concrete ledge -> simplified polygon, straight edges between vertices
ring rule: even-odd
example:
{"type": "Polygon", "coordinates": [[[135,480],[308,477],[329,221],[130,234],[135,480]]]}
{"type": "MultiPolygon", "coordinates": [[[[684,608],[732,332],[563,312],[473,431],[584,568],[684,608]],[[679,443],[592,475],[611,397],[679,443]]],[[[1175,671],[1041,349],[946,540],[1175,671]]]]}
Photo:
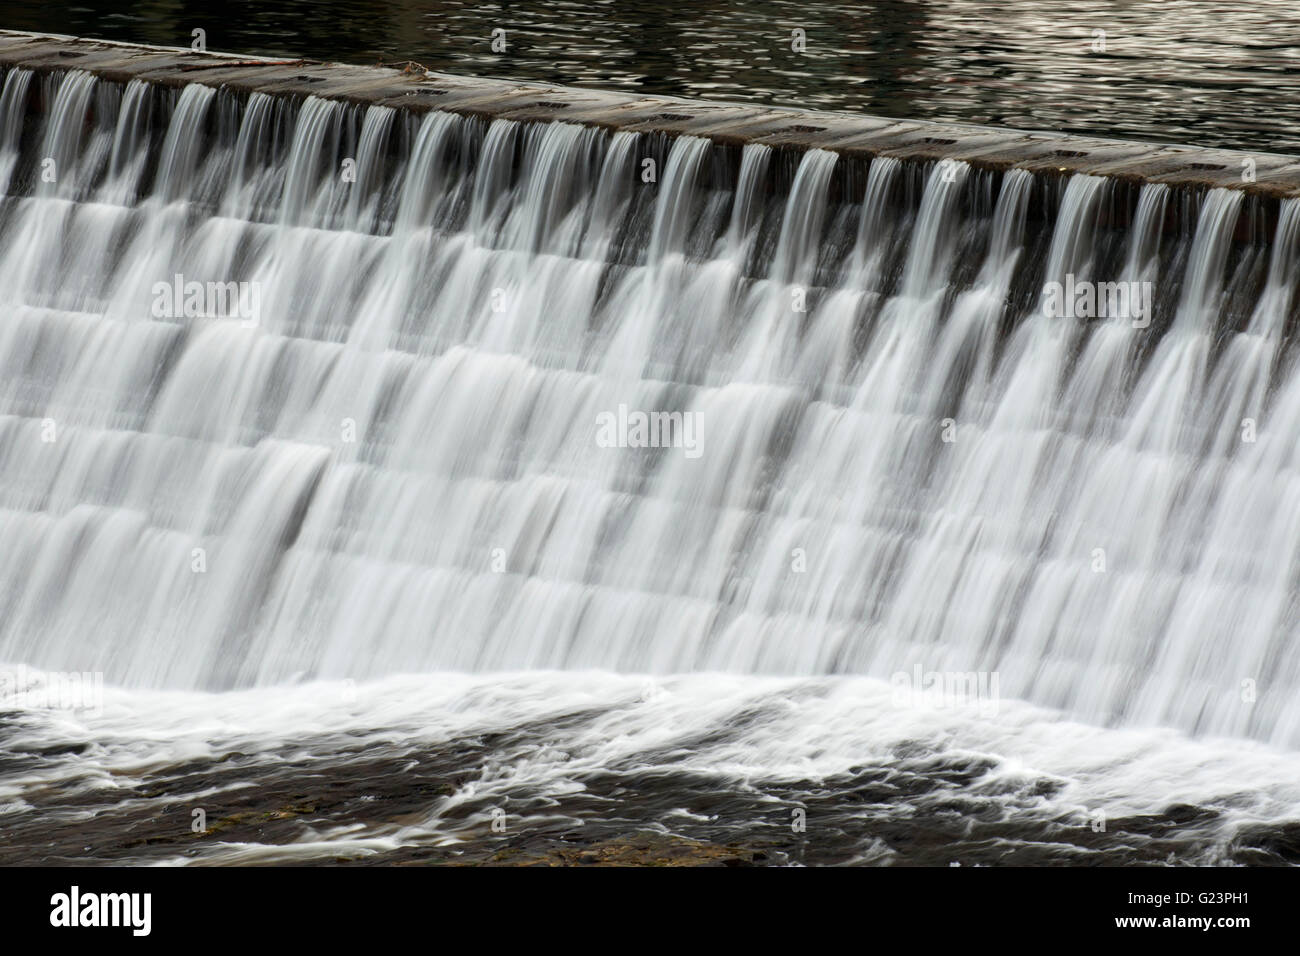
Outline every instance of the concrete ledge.
{"type": "Polygon", "coordinates": [[[958,159],[982,169],[1095,174],[1135,183],[1160,182],[1175,186],[1236,188],[1269,199],[1300,196],[1300,157],[1092,138],[1049,132],[1012,131],[964,124],[898,120],[847,113],[608,92],[589,89],[304,60],[284,60],[0,30],[0,68],[23,67],[43,72],[79,69],[122,83],[136,78],[175,87],[193,83],[286,96],[315,96],[366,105],[382,105],[421,112],[435,108],[472,116],[541,121],[555,119],[613,129],[706,137],[725,146],[755,142],[793,150],[820,148],[863,158],[879,155],[918,160],[958,159]],[[1242,182],[1247,159],[1254,164],[1255,182],[1242,182]]]}

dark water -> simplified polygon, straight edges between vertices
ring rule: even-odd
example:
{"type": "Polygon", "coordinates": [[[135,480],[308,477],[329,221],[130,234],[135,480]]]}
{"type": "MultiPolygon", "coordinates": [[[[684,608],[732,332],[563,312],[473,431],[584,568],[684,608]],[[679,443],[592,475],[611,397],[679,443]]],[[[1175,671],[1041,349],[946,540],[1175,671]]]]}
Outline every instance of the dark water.
{"type": "Polygon", "coordinates": [[[98,0],[69,7],[28,0],[0,3],[0,26],[156,44],[189,46],[193,28],[205,29],[209,49],[373,63],[414,60],[434,70],[862,112],[888,116],[963,121],[1013,128],[1062,130],[1115,137],[1300,153],[1300,7],[1288,0],[1228,4],[1153,0],[1119,3],[1096,0],[857,0],[853,2],[698,2],[674,5],[638,0],[556,0],[524,3],[255,0],[144,2],[98,0]],[[492,52],[492,30],[505,29],[506,52],[492,52]],[[806,53],[790,49],[794,29],[805,31],[806,53]],[[1105,31],[1105,51],[1093,49],[1098,30],[1105,31]]]}
{"type": "MultiPolygon", "coordinates": [[[[1156,810],[1111,818],[1103,831],[1082,825],[1069,814],[1043,810],[1068,784],[1048,773],[999,774],[998,759],[921,740],[901,741],[888,752],[827,778],[765,779],[687,770],[665,750],[583,769],[580,749],[557,756],[573,763],[567,786],[551,791],[515,772],[532,754],[570,744],[601,721],[602,710],[457,736],[432,746],[415,732],[355,730],[241,748],[234,740],[214,740],[211,751],[193,759],[157,761],[144,772],[105,772],[100,759],[113,742],[92,737],[35,745],[20,714],[0,714],[0,775],[47,781],[24,788],[22,804],[0,804],[5,833],[0,865],[173,864],[184,862],[239,864],[675,865],[680,866],[847,865],[941,866],[1128,865],[1294,865],[1300,862],[1300,828],[1295,823],[1258,821],[1223,832],[1223,800],[1197,806],[1171,802],[1156,810]],[[207,813],[200,830],[193,826],[196,807],[207,813]]],[[[763,714],[741,714],[693,744],[706,748],[742,734],[763,714]]]]}

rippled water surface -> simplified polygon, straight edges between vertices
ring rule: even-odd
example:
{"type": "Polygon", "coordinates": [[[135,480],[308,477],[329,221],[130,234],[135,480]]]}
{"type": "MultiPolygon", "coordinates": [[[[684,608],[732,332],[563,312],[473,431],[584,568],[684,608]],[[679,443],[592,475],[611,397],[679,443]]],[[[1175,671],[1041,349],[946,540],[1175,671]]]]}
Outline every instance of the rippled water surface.
{"type": "Polygon", "coordinates": [[[517,3],[427,2],[356,3],[339,0],[240,0],[175,3],[96,0],[71,7],[21,0],[0,5],[0,26],[188,47],[193,28],[203,28],[211,49],[370,63],[415,60],[434,70],[872,113],[889,116],[962,121],[1021,129],[1054,129],[1125,138],[1289,152],[1300,152],[1300,7],[1283,0],[1233,4],[1155,0],[1119,3],[1096,0],[878,0],[874,2],[702,2],[674,5],[638,0],[585,0],[517,3]],[[493,53],[492,32],[505,29],[506,52],[493,53]],[[804,31],[806,52],[792,51],[794,30],[804,31]]]}
{"type": "Polygon", "coordinates": [[[1008,701],[995,719],[976,708],[899,709],[883,681],[836,678],[807,680],[704,675],[657,680],[593,673],[536,672],[477,676],[442,674],[349,685],[338,682],[220,694],[108,691],[97,714],[0,713],[0,863],[157,863],[416,863],[505,864],[627,863],[753,865],[1274,865],[1300,862],[1300,829],[1286,819],[1296,804],[1300,771],[1291,757],[1242,740],[1193,741],[1169,731],[1105,731],[1008,701]],[[195,833],[196,812],[208,829],[195,833]]]}

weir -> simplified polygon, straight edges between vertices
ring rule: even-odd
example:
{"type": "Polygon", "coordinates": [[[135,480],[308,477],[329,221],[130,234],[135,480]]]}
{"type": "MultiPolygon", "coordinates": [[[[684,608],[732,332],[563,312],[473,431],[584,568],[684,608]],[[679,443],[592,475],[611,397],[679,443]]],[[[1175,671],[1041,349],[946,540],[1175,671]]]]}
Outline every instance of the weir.
{"type": "Polygon", "coordinates": [[[1159,724],[1293,745],[1300,740],[1300,647],[1297,643],[1300,385],[1294,342],[1299,214],[1294,159],[924,124],[569,91],[320,64],[242,65],[211,56],[8,34],[0,42],[0,538],[0,659],[60,671],[103,672],[111,684],[218,689],[317,677],[361,678],[409,671],[603,668],[631,673],[891,674],[910,671],[995,673],[1002,693],[1107,723],[1159,724]],[[599,440],[601,423],[635,413],[683,416],[698,446],[599,440]],[[1043,309],[1043,290],[1104,283],[1142,291],[1105,315],[1043,309]],[[257,316],[226,302],[177,307],[187,282],[256,289],[257,316]]]}

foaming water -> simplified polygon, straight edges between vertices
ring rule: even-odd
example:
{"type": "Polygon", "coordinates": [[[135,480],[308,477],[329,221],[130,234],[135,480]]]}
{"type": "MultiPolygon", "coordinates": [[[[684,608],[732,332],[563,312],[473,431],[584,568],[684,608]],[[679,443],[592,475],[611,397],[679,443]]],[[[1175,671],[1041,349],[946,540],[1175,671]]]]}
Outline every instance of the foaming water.
{"type": "Polygon", "coordinates": [[[529,672],[392,677],[358,685],[339,682],[218,693],[108,690],[95,715],[30,714],[0,731],[0,812],[11,861],[80,862],[87,856],[114,863],[269,863],[523,860],[540,848],[597,845],[613,836],[641,832],[762,850],[773,863],[963,864],[1295,863],[1294,847],[1285,825],[1300,798],[1300,769],[1292,757],[1259,744],[1226,739],[1193,740],[1173,731],[1103,730],[1020,703],[1004,702],[995,716],[978,706],[900,707],[895,688],[877,679],[688,675],[651,679],[597,672],[529,672]],[[194,808],[204,809],[210,834],[197,840],[190,829],[194,808]],[[806,837],[790,829],[796,810],[810,822],[806,837]]]}
{"type": "MultiPolygon", "coordinates": [[[[522,124],[187,88],[179,91],[11,70],[0,95],[0,308],[0,660],[57,672],[95,672],[144,694],[115,698],[112,721],[134,712],[140,741],[169,739],[167,708],[247,706],[270,721],[312,695],[283,684],[343,680],[381,688],[398,675],[441,673],[437,694],[493,696],[491,675],[506,672],[493,722],[556,722],[578,700],[602,714],[582,731],[652,751],[724,723],[744,694],[772,700],[725,754],[705,747],[690,759],[772,779],[848,772],[865,748],[897,744],[921,728],[848,731],[883,720],[878,681],[918,672],[982,675],[1030,721],[976,714],[959,738],[1087,780],[1063,753],[1047,760],[1053,708],[1087,724],[1174,730],[1070,730],[1103,748],[1173,747],[1184,773],[1197,746],[1174,731],[1293,747],[1300,738],[1300,645],[1294,640],[1300,395],[1291,336],[1300,205],[1283,201],[1274,217],[1237,191],[1203,193],[879,159],[862,169],[830,152],[785,153],[555,124],[522,124]],[[1057,314],[1043,308],[1043,290],[1116,281],[1151,291],[1109,315],[1057,314]],[[635,675],[702,674],[670,679],[676,703],[638,709],[630,729],[616,700],[635,675]],[[213,306],[159,309],[160,291],[192,281],[246,288],[213,306]],[[816,747],[782,741],[807,693],[816,699],[814,726],[841,726],[816,747]],[[507,697],[543,701],[554,683],[560,710],[516,713],[507,697]],[[660,416],[665,441],[647,443],[627,416],[660,416]]],[[[1295,802],[1289,756],[1269,764],[1268,816],[1295,802]]],[[[1105,785],[1153,803],[1123,757],[1105,785]]],[[[385,711],[381,692],[363,723],[397,734],[409,718],[385,711]]],[[[1230,788],[1214,775],[1187,784],[1208,801],[1230,788]]],[[[106,767],[133,749],[105,744],[106,767]]],[[[590,742],[592,761],[623,759],[590,742]]]]}

